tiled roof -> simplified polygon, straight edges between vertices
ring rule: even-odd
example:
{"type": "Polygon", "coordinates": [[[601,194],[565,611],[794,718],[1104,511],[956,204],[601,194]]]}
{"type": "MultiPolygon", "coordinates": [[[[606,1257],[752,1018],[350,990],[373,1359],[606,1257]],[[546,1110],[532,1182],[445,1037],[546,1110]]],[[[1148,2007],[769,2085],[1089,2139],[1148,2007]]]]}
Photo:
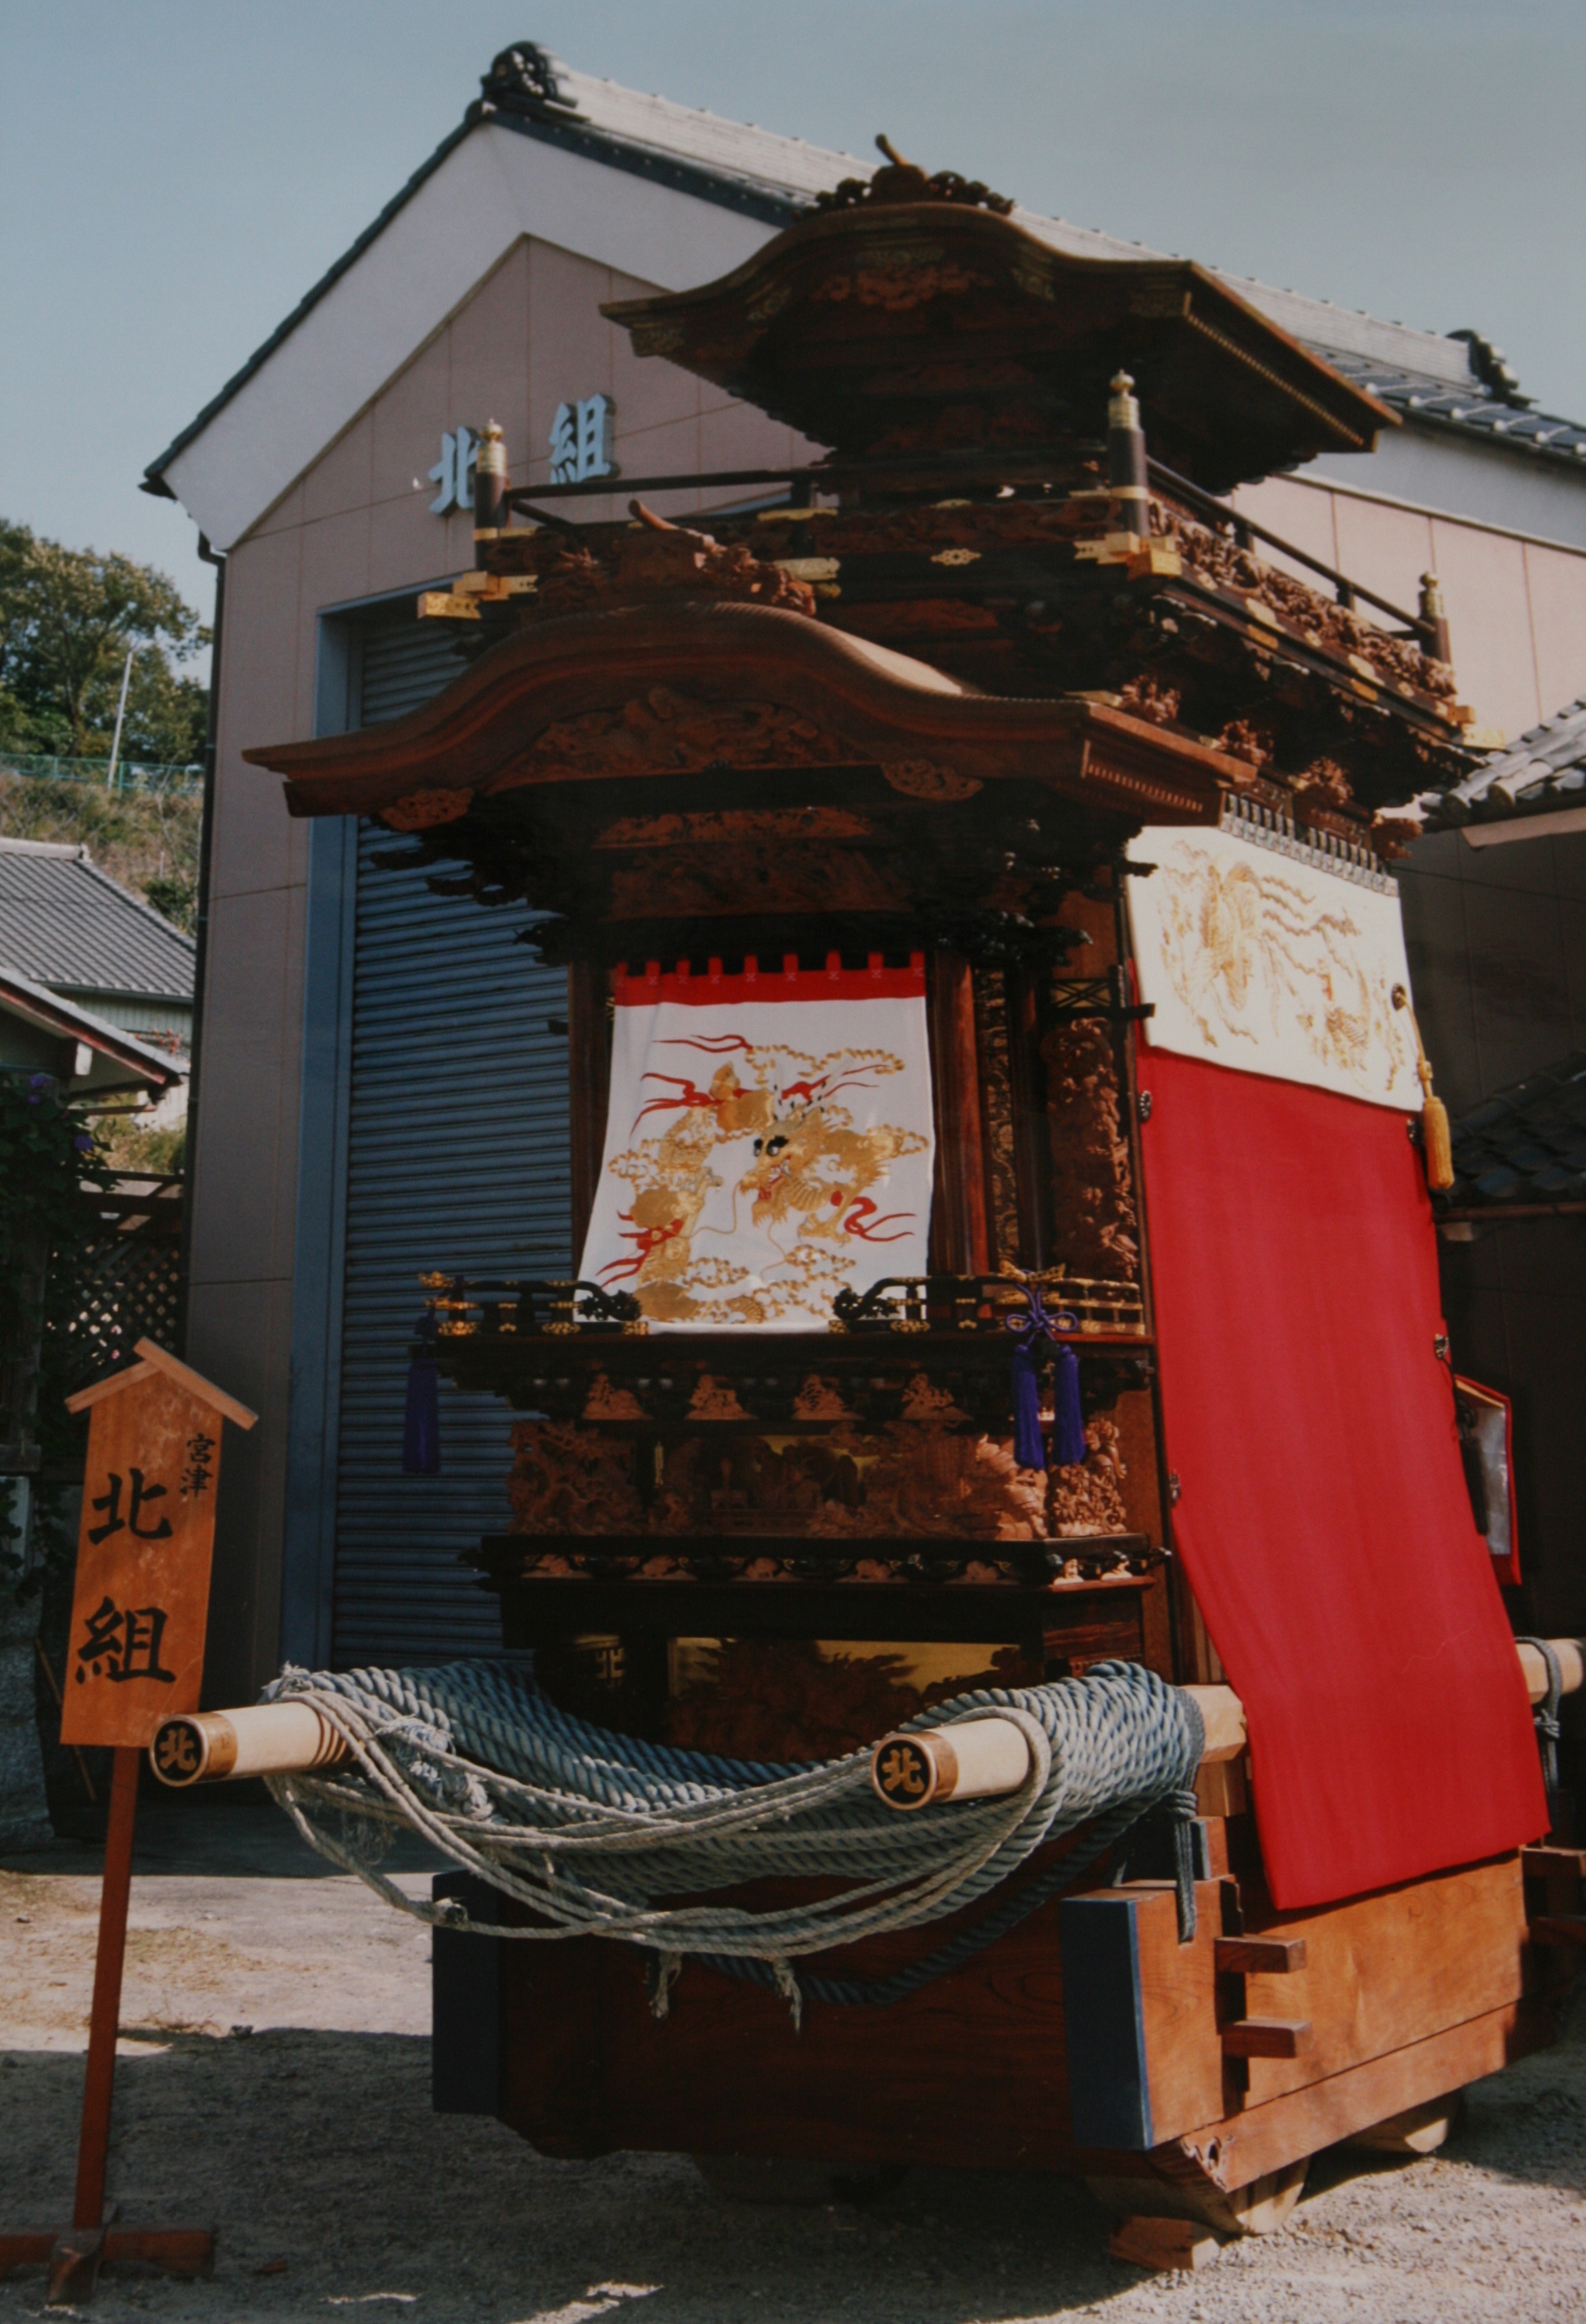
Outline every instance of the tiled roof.
{"type": "Polygon", "coordinates": [[[72,994],[190,1000],[194,983],[193,941],[96,865],[84,847],[0,837],[0,956],[38,984],[72,994]]]}
{"type": "Polygon", "coordinates": [[[1586,807],[1586,697],[1581,697],[1519,737],[1512,747],[1488,759],[1466,781],[1444,793],[1426,792],[1417,799],[1426,830],[1493,823],[1586,807]]]}
{"type": "Polygon", "coordinates": [[[1480,438],[1508,449],[1518,449],[1586,470],[1586,426],[1535,410],[1509,392],[1484,383],[1475,373],[1458,383],[1421,371],[1380,362],[1311,338],[1308,343],[1344,376],[1384,401],[1415,425],[1480,438]]]}
{"type": "Polygon", "coordinates": [[[1455,1207],[1586,1200],[1586,1052],[1579,1052],[1493,1098],[1452,1126],[1456,1182],[1447,1199],[1455,1207]]]}

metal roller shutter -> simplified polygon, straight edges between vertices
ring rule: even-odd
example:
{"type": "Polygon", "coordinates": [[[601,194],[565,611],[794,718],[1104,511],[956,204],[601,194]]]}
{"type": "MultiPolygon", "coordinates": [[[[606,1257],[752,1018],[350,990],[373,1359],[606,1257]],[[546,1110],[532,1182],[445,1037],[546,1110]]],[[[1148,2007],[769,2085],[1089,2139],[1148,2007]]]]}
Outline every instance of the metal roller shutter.
{"type": "MultiPolygon", "coordinates": [[[[417,1661],[500,1647],[498,1609],[456,1560],[484,1534],[506,1525],[511,1415],[498,1400],[441,1390],[442,1474],[405,1478],[400,1466],[409,1333],[424,1301],[419,1276],[436,1268],[471,1274],[564,1275],[569,1267],[567,1041],[546,1023],[567,1013],[566,973],[539,966],[515,937],[534,915],[432,895],[421,872],[377,869],[372,858],[392,848],[390,832],[366,825],[360,835],[355,929],[333,1646],[337,1665],[417,1661]]],[[[382,723],[425,702],[457,674],[446,638],[408,618],[368,631],[362,643],[359,724],[382,723]]]]}

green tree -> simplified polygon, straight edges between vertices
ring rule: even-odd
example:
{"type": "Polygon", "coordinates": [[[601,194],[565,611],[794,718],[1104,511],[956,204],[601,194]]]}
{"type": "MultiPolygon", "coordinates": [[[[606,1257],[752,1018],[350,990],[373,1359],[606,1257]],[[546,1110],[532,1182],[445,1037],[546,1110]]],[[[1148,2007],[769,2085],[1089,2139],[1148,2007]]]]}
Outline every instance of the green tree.
{"type": "Polygon", "coordinates": [[[122,748],[128,757],[179,765],[193,761],[202,750],[207,698],[203,684],[180,669],[208,642],[208,633],[167,576],[119,554],[71,550],[0,519],[0,747],[87,757],[108,753],[127,652],[134,653],[122,748]]]}

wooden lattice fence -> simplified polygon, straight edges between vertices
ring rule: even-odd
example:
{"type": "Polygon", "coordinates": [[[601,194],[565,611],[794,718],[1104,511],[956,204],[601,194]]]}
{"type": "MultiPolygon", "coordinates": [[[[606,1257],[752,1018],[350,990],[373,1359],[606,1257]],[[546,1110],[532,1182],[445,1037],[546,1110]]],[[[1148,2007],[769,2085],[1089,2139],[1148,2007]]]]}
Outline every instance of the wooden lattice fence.
{"type": "Polygon", "coordinates": [[[131,1361],[137,1340],[147,1336],[174,1354],[182,1352],[182,1313],[180,1293],[182,1182],[180,1177],[122,1180],[108,1195],[92,1197],[97,1232],[52,1284],[49,1298],[49,1330],[65,1342],[69,1370],[85,1379],[99,1376],[131,1361]]]}

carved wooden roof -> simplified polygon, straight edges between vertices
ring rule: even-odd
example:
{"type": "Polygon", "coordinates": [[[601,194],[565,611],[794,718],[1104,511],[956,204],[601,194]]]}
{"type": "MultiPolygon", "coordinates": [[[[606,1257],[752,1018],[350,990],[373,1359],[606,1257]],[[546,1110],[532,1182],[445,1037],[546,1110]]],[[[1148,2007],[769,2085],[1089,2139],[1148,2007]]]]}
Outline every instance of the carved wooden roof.
{"type": "Polygon", "coordinates": [[[289,807],[297,816],[355,813],[376,816],[437,869],[437,883],[491,903],[520,899],[558,918],[535,936],[549,958],[663,958],[708,932],[712,953],[754,948],[773,920],[833,945],[917,943],[928,935],[979,949],[1068,940],[1059,923],[1064,890],[1087,881],[1143,822],[1214,822],[1223,791],[1259,782],[1251,765],[1103,702],[988,696],[926,664],[789,611],[742,602],[630,605],[522,625],[428,706],[387,725],[321,740],[248,750],[246,758],[286,776],[289,807]]]}
{"type": "Polygon", "coordinates": [[[524,789],[713,773],[745,790],[760,770],[878,766],[899,791],[953,798],[1000,779],[1023,779],[1129,820],[1201,821],[1215,815],[1219,784],[1246,785],[1252,770],[1240,761],[1106,706],[1075,698],[1013,698],[982,694],[929,665],[788,611],[734,602],[703,602],[664,607],[626,606],[524,627],[492,650],[434,701],[400,721],[350,733],[245,751],[246,760],[284,775],[293,815],[379,815],[398,830],[458,819],[474,799],[524,789]]]}
{"type": "Polygon", "coordinates": [[[1089,259],[1053,247],[1009,218],[968,203],[889,201],[823,211],[791,226],[733,272],[698,289],[609,304],[602,311],[628,328],[638,354],[664,355],[853,459],[935,451],[1074,446],[1096,438],[1103,428],[1108,381],[1120,365],[1133,373],[1153,455],[1216,492],[1326,451],[1364,450],[1397,416],[1247,304],[1221,280],[1187,261],[1089,259]]]}

